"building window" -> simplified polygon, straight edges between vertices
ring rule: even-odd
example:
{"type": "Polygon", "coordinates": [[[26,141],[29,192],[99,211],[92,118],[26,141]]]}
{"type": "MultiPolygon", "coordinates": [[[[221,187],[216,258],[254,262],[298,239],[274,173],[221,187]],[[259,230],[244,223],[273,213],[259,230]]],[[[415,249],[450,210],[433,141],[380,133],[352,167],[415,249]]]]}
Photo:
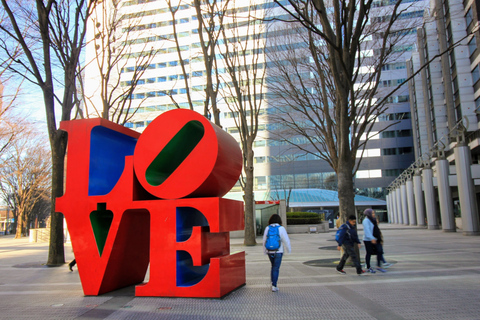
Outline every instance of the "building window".
{"type": "Polygon", "coordinates": [[[476,50],[477,48],[476,40],[476,37],[475,36],[469,41],[468,46],[469,50],[469,54],[471,57],[476,50]]]}
{"type": "Polygon", "coordinates": [[[380,169],[377,169],[373,170],[358,170],[356,174],[356,178],[358,179],[373,178],[381,178],[382,176],[382,170],[380,169]]]}
{"type": "Polygon", "coordinates": [[[257,189],[265,189],[267,188],[266,177],[267,176],[257,176],[259,177],[255,177],[255,185],[257,189]]]}
{"type": "Polygon", "coordinates": [[[264,157],[254,157],[254,163],[265,163],[266,161],[266,157],[262,156],[264,157]]]}
{"type": "Polygon", "coordinates": [[[479,66],[477,65],[472,72],[472,76],[473,84],[475,84],[480,78],[480,73],[479,66]]]}

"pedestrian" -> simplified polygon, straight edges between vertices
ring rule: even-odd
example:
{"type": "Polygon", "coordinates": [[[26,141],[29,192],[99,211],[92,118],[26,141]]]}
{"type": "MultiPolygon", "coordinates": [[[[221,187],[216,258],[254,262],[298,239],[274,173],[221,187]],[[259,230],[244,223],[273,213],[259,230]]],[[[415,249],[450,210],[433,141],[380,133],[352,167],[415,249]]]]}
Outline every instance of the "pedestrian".
{"type": "Polygon", "coordinates": [[[376,229],[374,226],[374,236],[378,239],[377,242],[377,255],[380,253],[381,268],[387,268],[391,266],[392,264],[387,262],[385,259],[384,255],[383,246],[384,238],[383,240],[383,235],[379,227],[379,220],[377,216],[376,218],[376,229]],[[378,233],[378,238],[377,235],[377,231],[378,233]],[[378,231],[375,230],[378,229],[378,231]]]}
{"type": "Polygon", "coordinates": [[[284,249],[289,253],[291,253],[291,247],[289,238],[285,228],[282,226],[282,222],[281,217],[277,214],[273,214],[270,218],[268,223],[269,223],[264,232],[263,239],[263,243],[264,253],[267,254],[271,263],[271,274],[272,292],[276,292],[279,290],[277,284],[278,279],[279,275],[279,271],[282,260],[284,249]],[[267,236],[269,233],[271,227],[273,232],[277,228],[280,239],[279,246],[277,250],[267,250],[266,246],[267,240],[267,236]]]}
{"type": "Polygon", "coordinates": [[[341,216],[337,215],[336,222],[336,228],[339,229],[341,225],[341,222],[340,217],[341,216]]]}
{"type": "Polygon", "coordinates": [[[337,250],[341,251],[342,247],[344,252],[339,263],[336,268],[337,272],[341,274],[347,274],[343,269],[347,259],[350,257],[353,262],[356,269],[358,275],[361,275],[366,272],[362,269],[359,258],[355,251],[354,245],[356,242],[360,248],[361,244],[357,232],[355,228],[356,223],[356,219],[355,215],[350,215],[346,223],[340,226],[339,231],[337,231],[336,239],[338,244],[337,250]]]}
{"type": "Polygon", "coordinates": [[[383,251],[382,246],[379,247],[380,233],[376,219],[374,210],[370,209],[366,209],[364,212],[364,219],[362,222],[364,230],[364,234],[363,239],[366,251],[365,261],[366,265],[366,271],[372,273],[376,273],[376,270],[371,266],[370,262],[372,254],[377,256],[377,270],[383,272],[387,271],[381,268],[381,262],[383,251]]]}
{"type": "Polygon", "coordinates": [[[73,268],[76,264],[76,259],[74,259],[67,265],[69,266],[69,270],[72,271],[73,271],[73,268]]]}

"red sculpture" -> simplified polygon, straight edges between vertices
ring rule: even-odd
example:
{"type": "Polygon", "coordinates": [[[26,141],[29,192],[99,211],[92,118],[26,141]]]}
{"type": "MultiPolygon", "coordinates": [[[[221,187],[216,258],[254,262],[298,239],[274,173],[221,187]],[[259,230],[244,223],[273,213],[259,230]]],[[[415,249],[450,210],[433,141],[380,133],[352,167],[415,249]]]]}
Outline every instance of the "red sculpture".
{"type": "Polygon", "coordinates": [[[56,210],[63,213],[67,221],[84,293],[88,295],[98,295],[126,286],[143,282],[150,262],[150,275],[148,283],[136,287],[136,296],[203,297],[221,297],[245,283],[245,252],[230,254],[229,231],[244,229],[243,202],[220,198],[231,189],[238,179],[242,166],[242,156],[237,142],[228,134],[197,113],[189,110],[178,109],[164,113],[153,121],[142,134],[103,119],[76,120],[61,123],[61,129],[67,131],[69,135],[65,194],[56,200],[56,210]]]}

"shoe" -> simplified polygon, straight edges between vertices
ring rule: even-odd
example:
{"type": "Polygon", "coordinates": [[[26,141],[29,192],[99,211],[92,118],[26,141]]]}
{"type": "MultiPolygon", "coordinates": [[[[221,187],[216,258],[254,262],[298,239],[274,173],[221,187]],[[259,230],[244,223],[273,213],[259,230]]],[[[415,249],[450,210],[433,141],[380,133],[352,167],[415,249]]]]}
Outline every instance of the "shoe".
{"type": "Polygon", "coordinates": [[[376,269],[381,272],[383,273],[388,272],[386,270],[379,267],[376,268],[376,269]]]}
{"type": "Polygon", "coordinates": [[[274,286],[272,286],[272,292],[278,292],[279,291],[278,287],[274,286]]]}
{"type": "Polygon", "coordinates": [[[394,264],[390,263],[383,263],[382,266],[384,268],[388,268],[394,264]]]}
{"type": "Polygon", "coordinates": [[[337,269],[336,271],[341,274],[346,275],[346,272],[343,270],[339,270],[337,269]]]}
{"type": "Polygon", "coordinates": [[[371,267],[366,271],[373,274],[374,274],[377,272],[371,267]]]}
{"type": "Polygon", "coordinates": [[[361,272],[356,274],[359,276],[360,276],[364,274],[365,274],[366,271],[365,270],[361,270],[361,272]]]}
{"type": "Polygon", "coordinates": [[[69,270],[72,271],[73,271],[73,269],[72,265],[69,264],[69,270]]]}

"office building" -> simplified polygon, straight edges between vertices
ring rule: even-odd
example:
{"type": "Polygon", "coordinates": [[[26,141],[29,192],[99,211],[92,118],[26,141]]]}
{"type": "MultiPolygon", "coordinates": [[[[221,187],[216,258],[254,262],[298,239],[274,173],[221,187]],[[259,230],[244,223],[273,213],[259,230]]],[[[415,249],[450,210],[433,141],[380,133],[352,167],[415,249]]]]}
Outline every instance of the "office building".
{"type": "Polygon", "coordinates": [[[478,22],[478,1],[444,0],[446,1],[431,1],[430,16],[426,17],[423,27],[418,30],[418,50],[408,62],[408,73],[416,76],[409,82],[414,143],[415,162],[390,185],[387,201],[389,209],[390,219],[393,223],[426,226],[430,229],[441,229],[446,232],[455,232],[459,227],[465,235],[479,235],[479,219],[478,208],[480,191],[479,138],[480,75],[479,68],[480,56],[478,22]]]}

